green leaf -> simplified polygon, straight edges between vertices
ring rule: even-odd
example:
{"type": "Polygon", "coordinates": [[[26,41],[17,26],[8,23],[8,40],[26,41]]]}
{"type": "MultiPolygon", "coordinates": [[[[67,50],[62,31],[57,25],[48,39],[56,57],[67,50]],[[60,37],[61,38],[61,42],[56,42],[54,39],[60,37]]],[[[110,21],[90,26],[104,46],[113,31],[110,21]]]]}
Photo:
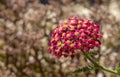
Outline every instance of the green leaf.
{"type": "Polygon", "coordinates": [[[117,73],[119,73],[120,75],[120,67],[116,68],[117,73]]]}
{"type": "Polygon", "coordinates": [[[96,67],[92,66],[85,66],[87,67],[83,67],[78,69],[73,72],[75,73],[79,73],[89,71],[94,69],[96,67]]]}
{"type": "Polygon", "coordinates": [[[120,75],[120,62],[119,62],[116,68],[117,73],[119,73],[120,75]]]}
{"type": "Polygon", "coordinates": [[[99,54],[99,52],[97,51],[93,51],[95,52],[91,51],[89,52],[85,52],[89,55],[94,56],[99,54]]]}

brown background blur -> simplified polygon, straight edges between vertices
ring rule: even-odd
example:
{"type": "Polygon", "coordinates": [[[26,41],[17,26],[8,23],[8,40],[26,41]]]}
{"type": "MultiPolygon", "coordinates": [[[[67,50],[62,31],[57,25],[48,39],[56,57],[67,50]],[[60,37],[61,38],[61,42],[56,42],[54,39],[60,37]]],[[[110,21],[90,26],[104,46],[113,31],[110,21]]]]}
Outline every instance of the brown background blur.
{"type": "Polygon", "coordinates": [[[101,25],[102,28],[103,38],[101,41],[102,45],[99,51],[99,55],[95,57],[96,60],[100,62],[100,64],[107,67],[111,69],[115,69],[115,67],[120,60],[120,6],[120,0],[0,0],[0,77],[120,77],[116,75],[106,72],[97,69],[89,72],[80,73],[76,74],[71,72],[77,68],[87,65],[87,63],[85,59],[81,54],[77,54],[73,60],[69,58],[57,58],[53,55],[49,54],[48,49],[48,45],[50,38],[51,33],[57,25],[67,18],[76,16],[77,17],[86,19],[90,19],[97,23],[101,25]]]}

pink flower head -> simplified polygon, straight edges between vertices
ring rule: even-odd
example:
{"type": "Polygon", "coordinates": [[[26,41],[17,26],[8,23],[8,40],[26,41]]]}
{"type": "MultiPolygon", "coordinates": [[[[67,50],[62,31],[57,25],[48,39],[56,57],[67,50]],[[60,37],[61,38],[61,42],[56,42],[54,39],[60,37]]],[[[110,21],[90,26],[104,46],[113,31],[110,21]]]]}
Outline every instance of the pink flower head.
{"type": "Polygon", "coordinates": [[[51,54],[52,53],[56,55],[58,57],[64,56],[65,57],[69,56],[73,57],[75,53],[75,51],[79,49],[80,50],[83,52],[89,52],[89,50],[95,48],[93,47],[98,47],[99,49],[101,42],[100,44],[100,40],[99,42],[100,38],[102,38],[102,34],[100,33],[100,29],[99,25],[98,25],[94,23],[90,20],[86,20],[77,18],[76,17],[74,18],[70,18],[66,21],[61,24],[59,24],[55,30],[53,32],[51,38],[49,50],[51,54]]]}

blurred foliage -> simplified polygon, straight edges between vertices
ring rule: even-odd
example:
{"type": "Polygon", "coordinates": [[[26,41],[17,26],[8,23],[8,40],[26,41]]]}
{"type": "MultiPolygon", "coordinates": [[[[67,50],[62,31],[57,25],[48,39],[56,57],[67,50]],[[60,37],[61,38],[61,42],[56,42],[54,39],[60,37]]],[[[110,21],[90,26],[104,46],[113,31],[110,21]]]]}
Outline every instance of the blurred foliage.
{"type": "Polygon", "coordinates": [[[120,72],[120,62],[119,62],[116,68],[116,70],[119,74],[120,72]]]}
{"type": "Polygon", "coordinates": [[[81,77],[100,77],[101,75],[104,77],[120,77],[115,75],[97,70],[93,72],[89,72],[77,74],[73,73],[72,72],[77,68],[83,67],[87,65],[89,65],[85,63],[88,62],[82,55],[78,54],[77,53],[75,57],[72,61],[70,58],[57,58],[54,56],[48,53],[48,45],[50,38],[51,33],[56,26],[64,20],[69,17],[71,17],[76,16],[80,18],[91,19],[97,23],[100,24],[102,29],[103,35],[102,45],[100,50],[99,51],[100,55],[96,55],[95,59],[100,62],[101,65],[109,67],[114,69],[117,62],[120,61],[120,55],[119,57],[120,51],[120,21],[119,23],[120,17],[120,11],[119,9],[120,5],[120,1],[118,0],[45,0],[43,3],[43,0],[0,0],[0,77],[81,77]]]}

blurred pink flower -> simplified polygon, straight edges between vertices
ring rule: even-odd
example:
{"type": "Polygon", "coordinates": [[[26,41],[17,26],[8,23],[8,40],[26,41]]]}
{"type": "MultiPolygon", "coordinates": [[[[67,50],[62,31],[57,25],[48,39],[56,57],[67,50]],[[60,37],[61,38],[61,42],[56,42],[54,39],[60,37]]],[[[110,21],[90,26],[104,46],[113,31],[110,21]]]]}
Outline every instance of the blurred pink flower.
{"type": "Polygon", "coordinates": [[[98,47],[99,49],[101,42],[100,44],[100,40],[99,42],[100,38],[102,38],[102,34],[100,33],[100,29],[99,25],[98,25],[94,23],[90,20],[81,19],[74,17],[75,18],[70,18],[64,22],[58,25],[56,29],[54,30],[52,34],[50,43],[49,52],[54,54],[58,57],[64,56],[65,57],[69,56],[74,57],[75,51],[77,50],[81,50],[83,52],[89,52],[89,50],[95,48],[93,47],[98,47]]]}

